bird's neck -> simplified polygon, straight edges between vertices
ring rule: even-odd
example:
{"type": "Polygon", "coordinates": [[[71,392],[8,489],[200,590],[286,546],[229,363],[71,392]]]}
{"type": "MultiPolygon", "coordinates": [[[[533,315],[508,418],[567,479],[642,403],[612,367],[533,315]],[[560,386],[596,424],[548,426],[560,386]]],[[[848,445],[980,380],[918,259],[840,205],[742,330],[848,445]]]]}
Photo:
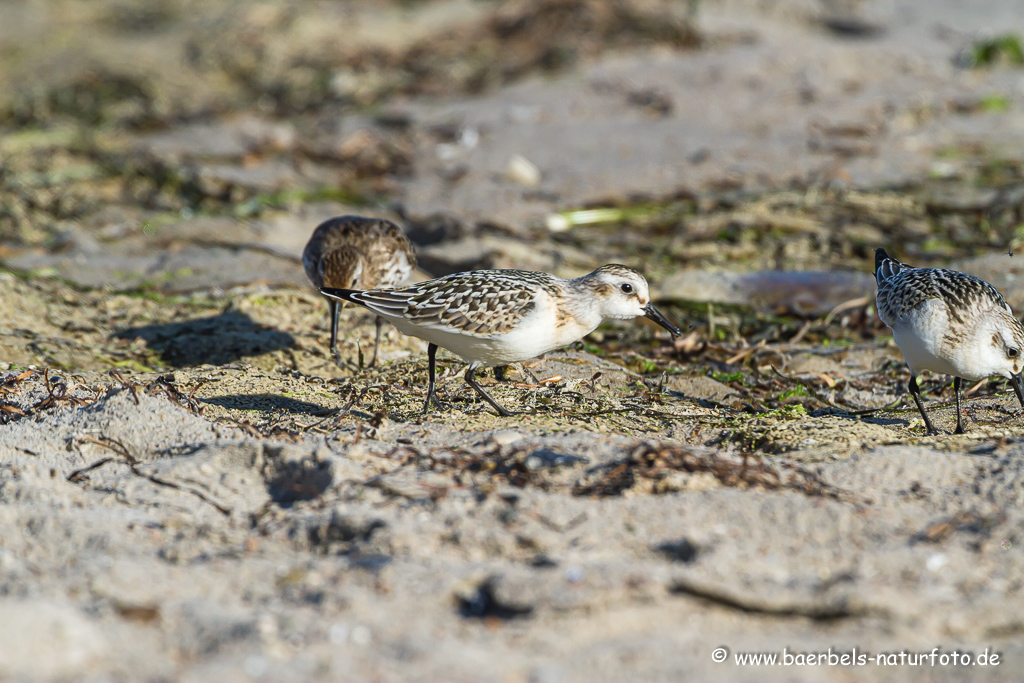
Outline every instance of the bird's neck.
{"type": "Polygon", "coordinates": [[[590,333],[604,320],[599,308],[595,305],[593,287],[589,282],[571,281],[570,285],[566,290],[564,298],[555,305],[558,310],[557,319],[563,322],[563,326],[573,328],[578,334],[578,338],[590,333]]]}

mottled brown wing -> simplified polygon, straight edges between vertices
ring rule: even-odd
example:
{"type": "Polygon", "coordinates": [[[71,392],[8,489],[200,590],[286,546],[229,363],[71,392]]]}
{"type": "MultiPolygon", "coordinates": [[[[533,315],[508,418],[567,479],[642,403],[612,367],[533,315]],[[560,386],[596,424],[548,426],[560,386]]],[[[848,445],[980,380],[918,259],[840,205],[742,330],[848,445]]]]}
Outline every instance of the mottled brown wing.
{"type": "Polygon", "coordinates": [[[405,319],[412,323],[437,329],[449,329],[476,336],[485,337],[509,332],[535,309],[538,289],[548,290],[556,286],[554,277],[546,274],[523,271],[503,271],[497,270],[461,273],[398,289],[366,291],[353,295],[353,299],[375,312],[405,319]]]}

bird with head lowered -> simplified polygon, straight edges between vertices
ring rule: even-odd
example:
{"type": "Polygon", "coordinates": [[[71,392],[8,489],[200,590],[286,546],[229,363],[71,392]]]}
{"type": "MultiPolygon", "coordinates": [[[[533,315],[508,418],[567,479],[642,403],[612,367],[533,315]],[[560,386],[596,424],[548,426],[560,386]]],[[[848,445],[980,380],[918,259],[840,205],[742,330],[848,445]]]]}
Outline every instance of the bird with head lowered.
{"type": "Polygon", "coordinates": [[[458,273],[402,288],[365,290],[323,287],[320,291],[327,297],[359,304],[392,323],[403,333],[428,341],[429,382],[424,412],[428,412],[431,401],[441,407],[435,391],[435,356],[438,346],[447,349],[469,362],[464,380],[502,416],[510,415],[475,379],[476,370],[482,366],[495,366],[524,361],[579,340],[594,330],[605,320],[647,317],[677,336],[680,330],[651,304],[648,282],[640,273],[626,266],[610,264],[576,279],[565,279],[542,272],[515,270],[487,270],[458,273]]]}
{"type": "Polygon", "coordinates": [[[1020,375],[1024,364],[1024,328],[1002,296],[992,285],[976,277],[955,270],[913,267],[892,258],[881,248],[876,250],[877,309],[879,317],[893,332],[894,338],[911,371],[908,388],[930,434],[937,433],[921,401],[917,376],[923,370],[953,375],[957,420],[954,434],[964,433],[961,409],[962,380],[979,380],[992,376],[1008,378],[1020,402],[1024,407],[1024,386],[1020,375]]]}
{"type": "MultiPolygon", "coordinates": [[[[409,240],[399,227],[387,220],[352,216],[342,216],[325,221],[316,228],[303,252],[303,263],[307,276],[315,287],[371,289],[377,287],[393,287],[405,281],[416,267],[416,258],[409,240]]],[[[339,366],[341,361],[337,346],[339,313],[343,303],[335,298],[328,298],[330,325],[330,350],[339,366]]],[[[383,318],[375,318],[376,334],[371,366],[377,364],[383,318]]]]}

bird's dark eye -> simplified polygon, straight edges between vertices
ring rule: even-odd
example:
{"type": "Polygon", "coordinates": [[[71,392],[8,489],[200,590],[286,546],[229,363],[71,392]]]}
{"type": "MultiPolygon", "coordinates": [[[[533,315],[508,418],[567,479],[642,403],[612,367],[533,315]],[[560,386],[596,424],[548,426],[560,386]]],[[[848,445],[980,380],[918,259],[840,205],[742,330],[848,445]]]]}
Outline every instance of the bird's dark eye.
{"type": "Polygon", "coordinates": [[[634,289],[632,284],[628,283],[623,283],[621,286],[621,291],[627,294],[632,293],[634,289]]]}
{"type": "Polygon", "coordinates": [[[1020,351],[1016,348],[1008,348],[1006,352],[1008,357],[1010,358],[1014,358],[1018,356],[1020,351]]]}

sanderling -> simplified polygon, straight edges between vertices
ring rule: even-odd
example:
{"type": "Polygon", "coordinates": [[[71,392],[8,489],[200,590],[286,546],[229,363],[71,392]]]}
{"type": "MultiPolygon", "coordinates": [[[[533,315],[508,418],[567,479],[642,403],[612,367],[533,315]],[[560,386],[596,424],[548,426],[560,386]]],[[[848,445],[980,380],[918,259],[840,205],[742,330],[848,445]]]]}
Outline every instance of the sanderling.
{"type": "Polygon", "coordinates": [[[441,409],[435,390],[435,355],[438,347],[446,348],[469,362],[464,380],[502,416],[511,415],[476,382],[475,373],[480,366],[499,366],[523,361],[581,339],[606,319],[627,319],[646,316],[665,328],[675,337],[680,331],[651,304],[647,280],[639,273],[628,267],[613,264],[604,266],[585,276],[569,280],[545,273],[515,270],[487,270],[459,273],[402,288],[361,291],[349,289],[320,288],[324,295],[362,305],[391,322],[402,332],[428,341],[429,382],[424,414],[429,410],[431,399],[441,409]]]}
{"type": "MultiPolygon", "coordinates": [[[[303,264],[308,277],[315,287],[370,289],[378,287],[394,287],[407,279],[416,265],[416,258],[410,242],[398,226],[386,220],[352,216],[343,216],[327,220],[316,228],[303,252],[303,264]]],[[[341,361],[337,346],[337,331],[340,309],[344,304],[329,296],[328,300],[331,329],[330,346],[335,359],[340,365],[341,361]]],[[[383,320],[379,315],[376,319],[376,338],[371,365],[376,365],[383,320]]]]}
{"type": "Polygon", "coordinates": [[[918,372],[925,369],[954,376],[957,416],[955,434],[963,434],[961,411],[961,384],[963,379],[978,380],[997,375],[1008,378],[1020,402],[1024,407],[1024,387],[1021,380],[1022,354],[1024,347],[1024,328],[1002,296],[992,285],[976,277],[954,270],[911,267],[889,256],[880,247],[876,252],[877,311],[882,321],[892,329],[895,340],[912,372],[908,387],[930,433],[936,432],[922,404],[917,379],[918,372]]]}

